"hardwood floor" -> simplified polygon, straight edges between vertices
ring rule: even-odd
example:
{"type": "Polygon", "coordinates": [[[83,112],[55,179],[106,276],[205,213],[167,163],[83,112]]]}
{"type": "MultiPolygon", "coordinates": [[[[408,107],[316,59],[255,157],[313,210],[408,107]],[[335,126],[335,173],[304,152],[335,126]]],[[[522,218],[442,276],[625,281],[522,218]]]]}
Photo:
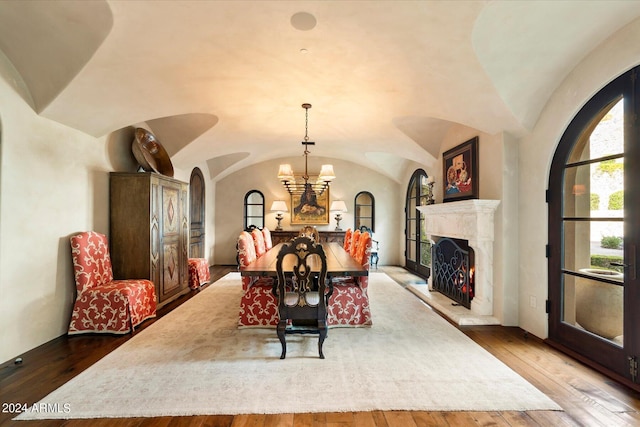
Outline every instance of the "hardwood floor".
{"type": "MultiPolygon", "coordinates": [[[[438,426],[623,426],[640,425],[640,395],[557,351],[519,328],[492,326],[460,327],[460,329],[476,342],[557,402],[564,411],[452,412],[384,411],[343,413],[170,417],[87,420],[13,421],[14,414],[0,412],[0,426],[107,426],[111,427],[174,426],[232,426],[366,426],[389,427],[438,426]]],[[[33,404],[128,340],[130,336],[95,336],[60,337],[21,356],[23,360],[22,364],[7,363],[0,365],[0,402],[4,405],[10,403],[33,404]]],[[[193,292],[159,310],[158,319],[198,293],[193,292]]],[[[236,269],[232,267],[213,267],[211,280],[215,280],[236,269]]],[[[136,333],[150,326],[153,320],[144,323],[136,333]]]]}

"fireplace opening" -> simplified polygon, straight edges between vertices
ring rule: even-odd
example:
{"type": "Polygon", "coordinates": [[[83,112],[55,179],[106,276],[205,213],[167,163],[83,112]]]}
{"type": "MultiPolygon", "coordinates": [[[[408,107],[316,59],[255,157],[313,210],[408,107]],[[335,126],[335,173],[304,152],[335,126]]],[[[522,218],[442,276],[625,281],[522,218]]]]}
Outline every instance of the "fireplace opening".
{"type": "Polygon", "coordinates": [[[432,266],[433,270],[432,274],[433,278],[432,283],[433,290],[437,291],[445,295],[454,301],[454,305],[461,305],[469,309],[474,295],[474,253],[467,240],[455,239],[444,237],[440,237],[432,248],[432,266]]]}

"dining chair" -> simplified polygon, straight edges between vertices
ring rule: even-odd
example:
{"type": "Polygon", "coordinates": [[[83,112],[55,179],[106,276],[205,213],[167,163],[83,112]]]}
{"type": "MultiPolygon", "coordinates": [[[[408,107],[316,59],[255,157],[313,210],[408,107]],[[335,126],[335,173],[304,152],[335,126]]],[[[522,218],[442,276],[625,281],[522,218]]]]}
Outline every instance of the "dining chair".
{"type": "MultiPolygon", "coordinates": [[[[347,276],[349,277],[334,278],[337,280],[332,280],[332,293],[328,301],[328,325],[332,327],[339,326],[353,326],[368,327],[372,325],[372,316],[370,308],[368,293],[368,276],[347,276]]],[[[370,264],[370,253],[372,244],[372,240],[369,232],[358,233],[358,238],[357,251],[355,254],[354,259],[362,265],[365,269],[369,270],[370,264]]],[[[356,239],[356,230],[353,238],[356,239]]]]}
{"type": "Polygon", "coordinates": [[[352,237],[353,230],[350,228],[348,228],[345,233],[344,238],[343,247],[346,251],[350,251],[350,249],[352,237]]]}
{"type": "Polygon", "coordinates": [[[349,249],[349,252],[352,258],[355,258],[358,246],[361,233],[360,229],[356,229],[352,234],[351,245],[349,249]]]}
{"type": "Polygon", "coordinates": [[[265,245],[265,247],[267,251],[271,249],[273,247],[273,243],[270,230],[266,227],[263,227],[262,231],[264,239],[265,245]]]}
{"type": "Polygon", "coordinates": [[[265,254],[267,250],[266,248],[263,231],[257,228],[255,228],[251,231],[251,235],[254,243],[256,255],[258,258],[265,254]]]}
{"type": "Polygon", "coordinates": [[[378,251],[379,253],[379,241],[373,238],[373,231],[368,227],[363,225],[360,228],[361,233],[367,232],[371,235],[372,241],[372,245],[370,257],[370,265],[373,265],[377,269],[379,258],[378,251]]]}
{"type": "Polygon", "coordinates": [[[312,226],[304,226],[300,231],[298,235],[299,236],[304,236],[309,238],[316,242],[320,242],[319,233],[316,227],[312,226]]]}
{"type": "Polygon", "coordinates": [[[327,334],[327,300],[330,295],[331,284],[327,279],[327,263],[323,246],[306,236],[298,236],[289,243],[283,245],[278,254],[276,266],[279,321],[277,327],[277,334],[282,346],[281,360],[285,358],[287,350],[286,334],[307,334],[312,333],[318,335],[318,350],[320,359],[324,359],[323,344],[327,334]],[[310,261],[314,257],[319,260],[319,273],[312,272],[310,261]],[[327,294],[327,284],[330,288],[327,294]]]}
{"type": "MultiPolygon", "coordinates": [[[[276,326],[278,322],[278,312],[277,302],[273,292],[273,279],[268,277],[242,276],[242,285],[243,295],[240,302],[240,306],[238,322],[238,327],[253,327],[276,326]]],[[[257,259],[254,240],[252,235],[246,231],[242,231],[239,236],[237,242],[237,255],[239,268],[246,266],[257,259]]]]}
{"type": "Polygon", "coordinates": [[[154,283],[145,279],[114,279],[107,236],[96,232],[89,231],[70,236],[71,252],[77,293],[68,330],[69,335],[85,333],[107,333],[122,334],[130,332],[145,320],[156,316],[157,299],[154,283]]]}

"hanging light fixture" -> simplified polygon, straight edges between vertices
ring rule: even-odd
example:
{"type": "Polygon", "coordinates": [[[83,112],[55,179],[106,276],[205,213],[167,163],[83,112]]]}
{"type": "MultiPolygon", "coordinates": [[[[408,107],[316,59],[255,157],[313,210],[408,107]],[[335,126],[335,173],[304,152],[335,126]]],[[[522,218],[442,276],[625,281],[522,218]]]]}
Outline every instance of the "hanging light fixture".
{"type": "Polygon", "coordinates": [[[308,156],[311,152],[307,149],[309,145],[315,145],[315,142],[309,141],[308,132],[308,111],[312,104],[305,103],[301,105],[305,110],[305,135],[302,143],[305,147],[303,154],[305,158],[305,166],[304,173],[301,177],[302,181],[297,180],[290,164],[281,164],[279,167],[278,178],[282,183],[290,194],[302,194],[306,192],[312,192],[317,195],[321,195],[335,177],[332,165],[326,164],[322,166],[317,178],[316,182],[309,182],[310,177],[308,171],[308,156]]]}

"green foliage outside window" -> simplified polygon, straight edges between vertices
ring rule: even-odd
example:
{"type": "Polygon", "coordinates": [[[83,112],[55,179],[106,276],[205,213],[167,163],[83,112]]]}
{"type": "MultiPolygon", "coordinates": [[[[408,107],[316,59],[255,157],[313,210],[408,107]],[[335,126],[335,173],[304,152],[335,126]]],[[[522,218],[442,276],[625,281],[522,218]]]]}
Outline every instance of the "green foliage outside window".
{"type": "Polygon", "coordinates": [[[622,210],[624,205],[624,194],[623,190],[621,190],[611,194],[609,198],[608,209],[611,210],[622,210]]]}
{"type": "Polygon", "coordinates": [[[618,249],[621,247],[623,239],[621,237],[613,236],[603,236],[601,240],[601,247],[611,249],[618,249]]]}
{"type": "Polygon", "coordinates": [[[599,208],[600,202],[600,198],[599,194],[593,193],[591,193],[590,196],[590,210],[598,210],[599,208]]]}
{"type": "Polygon", "coordinates": [[[616,172],[622,170],[624,165],[620,162],[616,162],[614,158],[610,160],[606,160],[601,162],[598,166],[598,172],[605,173],[612,175],[616,172]]]}

